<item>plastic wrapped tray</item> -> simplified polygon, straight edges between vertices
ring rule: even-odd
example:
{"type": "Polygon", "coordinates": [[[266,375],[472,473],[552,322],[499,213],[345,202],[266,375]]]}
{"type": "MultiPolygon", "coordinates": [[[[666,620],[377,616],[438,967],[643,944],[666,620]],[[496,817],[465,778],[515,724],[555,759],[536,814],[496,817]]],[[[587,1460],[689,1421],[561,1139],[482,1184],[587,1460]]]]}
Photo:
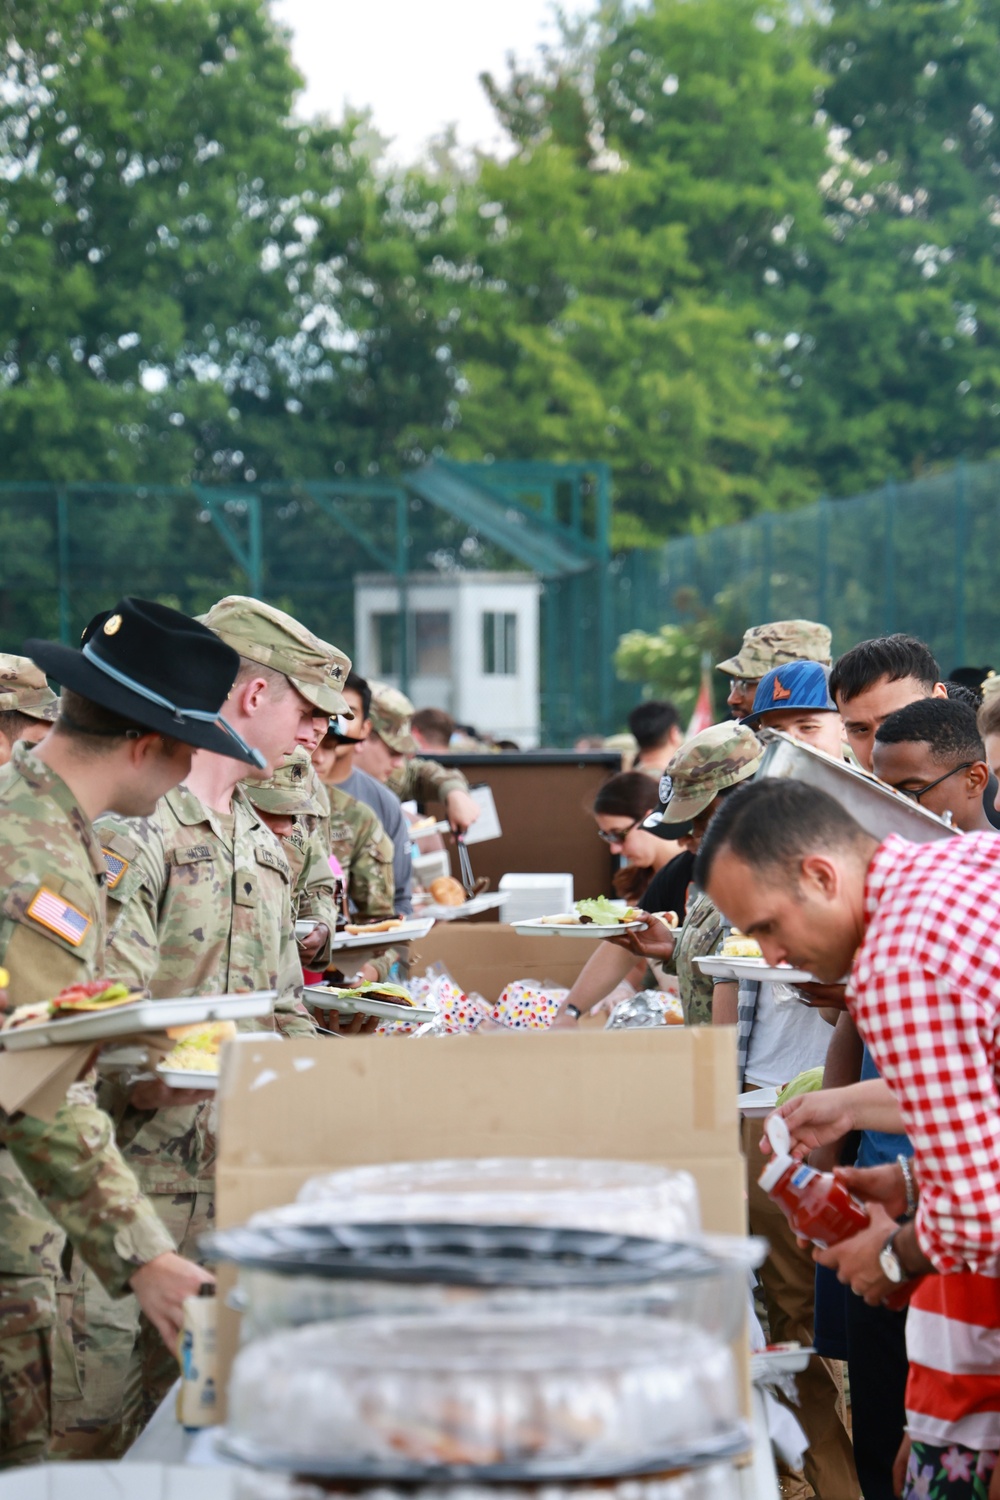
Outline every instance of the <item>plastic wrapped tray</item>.
{"type": "Polygon", "coordinates": [[[563,1487],[547,1481],[542,1488],[524,1484],[516,1487],[487,1486],[471,1481],[395,1489],[385,1486],[369,1490],[353,1486],[339,1490],[328,1482],[321,1487],[308,1479],[278,1472],[241,1468],[234,1471],[234,1488],[231,1500],[732,1500],[741,1493],[740,1479],[729,1463],[714,1463],[704,1468],[621,1480],[603,1479],[595,1484],[579,1482],[563,1487]]]}
{"type": "Polygon", "coordinates": [[[635,1317],[561,1316],[546,1301],[535,1316],[469,1315],[344,1320],[285,1330],[244,1347],[236,1358],[230,1383],[226,1446],[247,1461],[313,1474],[404,1482],[471,1475],[494,1481],[582,1477],[647,1472],[741,1451],[746,1441],[734,1362],[726,1344],[696,1328],[635,1317]]]}
{"type": "Polygon", "coordinates": [[[695,1237],[701,1229],[697,1185],[690,1174],[647,1163],[542,1157],[528,1158],[445,1159],[354,1168],[307,1180],[295,1204],[255,1217],[254,1224],[304,1221],[303,1209],[318,1222],[406,1222],[410,1221],[547,1225],[551,1227],[612,1230],[616,1233],[675,1241],[695,1237]]]}

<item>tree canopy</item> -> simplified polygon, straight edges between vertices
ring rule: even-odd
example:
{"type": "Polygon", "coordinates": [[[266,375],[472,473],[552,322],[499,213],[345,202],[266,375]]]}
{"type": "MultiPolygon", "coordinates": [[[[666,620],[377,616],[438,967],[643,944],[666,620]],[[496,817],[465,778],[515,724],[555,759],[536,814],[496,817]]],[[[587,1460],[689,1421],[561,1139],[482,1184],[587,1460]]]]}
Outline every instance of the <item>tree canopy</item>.
{"type": "Polygon", "coordinates": [[[463,165],[445,143],[405,173],[389,169],[365,118],[304,122],[293,115],[299,81],[265,0],[0,0],[0,480],[219,481],[395,473],[437,452],[457,458],[609,459],[614,469],[616,543],[628,546],[920,472],[960,456],[988,457],[1000,408],[997,281],[1000,2],[992,0],[840,0],[826,9],[771,0],[606,0],[530,66],[484,81],[507,137],[508,151],[463,165]]]}

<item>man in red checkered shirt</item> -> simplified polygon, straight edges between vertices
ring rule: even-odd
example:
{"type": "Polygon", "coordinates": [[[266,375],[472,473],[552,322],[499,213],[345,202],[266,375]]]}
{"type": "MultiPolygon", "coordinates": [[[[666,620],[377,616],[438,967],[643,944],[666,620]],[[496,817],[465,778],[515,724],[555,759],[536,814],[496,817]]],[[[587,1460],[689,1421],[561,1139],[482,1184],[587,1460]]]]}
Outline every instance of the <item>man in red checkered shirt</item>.
{"type": "Polygon", "coordinates": [[[868,1186],[870,1226],[852,1239],[815,1256],[872,1303],[913,1284],[907,1333],[910,1374],[907,1390],[908,1429],[912,1444],[904,1495],[926,1498],[1000,1496],[1000,1130],[1000,840],[994,834],[970,835],[919,846],[894,836],[879,844],[827,795],[795,782],[763,781],[733,794],[707,831],[695,873],[696,882],[735,925],[758,940],[768,963],[789,962],[832,984],[849,972],[848,1002],[853,1018],[896,1102],[913,1147],[918,1204],[900,1165],[843,1175],[850,1184],[868,1186]]]}

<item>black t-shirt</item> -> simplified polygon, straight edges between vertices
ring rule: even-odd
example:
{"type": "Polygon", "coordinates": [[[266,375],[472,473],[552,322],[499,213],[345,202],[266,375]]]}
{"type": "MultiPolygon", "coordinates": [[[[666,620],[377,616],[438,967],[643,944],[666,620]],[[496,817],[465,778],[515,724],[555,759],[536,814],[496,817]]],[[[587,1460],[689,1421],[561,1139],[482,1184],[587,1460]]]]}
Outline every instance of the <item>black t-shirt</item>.
{"type": "Polygon", "coordinates": [[[683,851],[656,873],[638,904],[639,908],[646,912],[658,912],[675,911],[680,921],[684,920],[687,894],[693,871],[695,856],[689,851],[683,851]]]}

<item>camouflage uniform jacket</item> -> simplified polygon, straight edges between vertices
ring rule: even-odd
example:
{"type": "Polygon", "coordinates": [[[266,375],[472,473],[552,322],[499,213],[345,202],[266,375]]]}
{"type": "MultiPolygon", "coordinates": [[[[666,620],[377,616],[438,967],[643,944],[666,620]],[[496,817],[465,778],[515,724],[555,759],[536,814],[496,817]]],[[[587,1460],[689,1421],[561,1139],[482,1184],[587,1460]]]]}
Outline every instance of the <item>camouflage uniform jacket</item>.
{"type": "Polygon", "coordinates": [[[336,930],[338,911],[335,878],[329,862],[329,848],[319,817],[302,813],[295,817],[295,825],[290,836],[279,840],[292,872],[292,919],[309,918],[325,925],[332,936],[308,966],[320,970],[330,961],[332,937],[336,930]]]}
{"type": "Polygon", "coordinates": [[[444,802],[449,793],[455,790],[468,791],[468,782],[462,773],[454,768],[443,766],[432,759],[420,757],[410,757],[390,775],[387,785],[401,801],[415,800],[419,802],[444,802]]]}
{"type": "MultiPolygon", "coordinates": [[[[154,999],[277,988],[274,1022],[284,1035],[314,1035],[313,1023],[293,995],[302,982],[291,913],[291,870],[279,844],[239,788],[234,794],[232,835],[222,819],[182,784],[162,798],[150,819],[103,818],[97,823],[113,873],[109,883],[108,973],[149,989],[154,999]]],[[[211,1190],[215,1152],[214,1108],[204,1105],[151,1112],[135,1111],[110,1084],[101,1094],[118,1121],[118,1141],[145,1189],[154,1194],[211,1190]]],[[[258,1029],[258,1023],[244,1022],[239,1029],[258,1029]]]]}
{"type": "MultiPolygon", "coordinates": [[[[0,1173],[0,1272],[6,1275],[55,1277],[59,1272],[63,1230],[112,1294],[123,1294],[136,1267],[175,1247],[115,1146],[110,1120],[96,1106],[90,1083],[75,1084],[53,1122],[21,1114],[12,1119],[0,1112],[0,1173]],[[43,1213],[36,1192],[61,1228],[43,1213]]],[[[33,1003],[50,998],[70,983],[89,981],[103,973],[105,919],[104,860],[93,830],[65,782],[24,746],[17,746],[11,763],[0,772],[0,901],[0,963],[9,970],[12,1004],[33,1003]],[[50,906],[35,918],[31,911],[42,887],[66,905],[62,915],[50,906]]]]}
{"type": "Polygon", "coordinates": [[[664,971],[676,973],[685,1025],[711,1025],[714,981],[693,964],[693,958],[710,956],[720,949],[724,934],[722,917],[706,895],[692,887],[684,923],[672,958],[661,965],[664,971]]]}
{"type": "MultiPolygon", "coordinates": [[[[394,849],[377,816],[368,806],[358,801],[335,785],[324,787],[330,806],[329,818],[324,821],[330,851],[343,868],[349,898],[358,916],[375,920],[391,919],[395,914],[394,902],[395,894],[393,869],[394,849]]],[[[372,963],[380,980],[385,980],[399,956],[397,950],[391,948],[374,955],[365,950],[348,950],[352,960],[357,955],[362,961],[372,963]]]]}

